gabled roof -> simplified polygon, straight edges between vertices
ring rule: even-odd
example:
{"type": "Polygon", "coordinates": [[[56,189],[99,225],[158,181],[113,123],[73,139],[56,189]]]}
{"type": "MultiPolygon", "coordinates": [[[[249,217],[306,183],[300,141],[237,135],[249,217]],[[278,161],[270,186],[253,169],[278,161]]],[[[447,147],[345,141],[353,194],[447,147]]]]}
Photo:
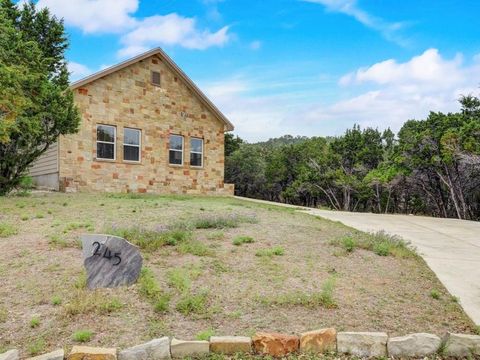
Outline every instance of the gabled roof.
{"type": "Polygon", "coordinates": [[[156,48],[144,53],[98,72],[72,83],[69,87],[73,90],[83,86],[98,79],[122,69],[128,66],[150,57],[156,55],[164,61],[176,75],[183,79],[192,92],[197,95],[201,102],[217,117],[226,124],[226,130],[230,131],[234,129],[233,125],[225,116],[207,97],[195,84],[175,63],[161,48],[156,48]]]}

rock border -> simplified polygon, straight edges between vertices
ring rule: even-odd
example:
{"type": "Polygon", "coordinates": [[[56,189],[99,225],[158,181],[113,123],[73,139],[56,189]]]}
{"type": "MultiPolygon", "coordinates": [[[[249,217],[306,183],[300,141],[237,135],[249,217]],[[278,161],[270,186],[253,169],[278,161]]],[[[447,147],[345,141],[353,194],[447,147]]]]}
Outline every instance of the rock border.
{"type": "MultiPolygon", "coordinates": [[[[414,333],[398,337],[389,337],[387,333],[381,332],[338,332],[333,328],[325,328],[294,335],[269,332],[257,332],[254,337],[234,336],[213,336],[207,341],[180,340],[175,338],[163,337],[119,351],[115,348],[108,348],[81,346],[74,346],[66,358],[63,348],[28,360],[81,360],[85,359],[106,360],[168,360],[172,359],[207,355],[211,353],[230,355],[238,353],[251,353],[272,357],[281,357],[289,354],[298,353],[320,354],[325,353],[347,355],[364,358],[419,358],[437,354],[444,357],[453,358],[480,357],[480,336],[476,335],[448,333],[442,338],[428,333],[414,333]]],[[[18,349],[12,349],[0,354],[0,360],[20,360],[18,349]]]]}

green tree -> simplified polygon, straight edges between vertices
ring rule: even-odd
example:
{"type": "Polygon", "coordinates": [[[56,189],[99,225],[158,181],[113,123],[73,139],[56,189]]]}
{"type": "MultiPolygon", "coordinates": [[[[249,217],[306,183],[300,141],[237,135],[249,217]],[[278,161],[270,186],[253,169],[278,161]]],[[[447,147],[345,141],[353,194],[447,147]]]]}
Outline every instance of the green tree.
{"type": "Polygon", "coordinates": [[[55,142],[60,135],[77,132],[80,118],[73,99],[73,95],[69,88],[68,72],[64,53],[68,45],[62,21],[51,15],[47,9],[37,10],[33,3],[26,4],[22,9],[18,9],[11,0],[0,0],[0,170],[0,194],[5,194],[18,185],[22,177],[28,170],[29,166],[55,142]]]}
{"type": "Polygon", "coordinates": [[[229,156],[239,149],[241,144],[245,143],[244,142],[238,135],[236,136],[232,133],[225,133],[225,135],[224,152],[226,157],[229,156]]]}

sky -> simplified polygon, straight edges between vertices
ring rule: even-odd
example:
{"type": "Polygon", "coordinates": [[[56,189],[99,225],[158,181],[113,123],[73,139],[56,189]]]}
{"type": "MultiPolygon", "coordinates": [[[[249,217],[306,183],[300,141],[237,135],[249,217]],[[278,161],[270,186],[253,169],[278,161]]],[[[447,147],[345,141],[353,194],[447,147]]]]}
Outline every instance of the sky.
{"type": "Polygon", "coordinates": [[[287,134],[313,136],[339,135],[355,124],[382,130],[388,127],[397,132],[408,119],[424,119],[430,111],[458,111],[458,97],[469,94],[480,95],[480,27],[478,23],[480,1],[472,0],[187,0],[37,0],[37,6],[47,7],[57,16],[63,18],[69,35],[70,45],[67,56],[73,81],[158,46],[162,47],[229,119],[235,126],[234,133],[252,143],[287,134]]]}

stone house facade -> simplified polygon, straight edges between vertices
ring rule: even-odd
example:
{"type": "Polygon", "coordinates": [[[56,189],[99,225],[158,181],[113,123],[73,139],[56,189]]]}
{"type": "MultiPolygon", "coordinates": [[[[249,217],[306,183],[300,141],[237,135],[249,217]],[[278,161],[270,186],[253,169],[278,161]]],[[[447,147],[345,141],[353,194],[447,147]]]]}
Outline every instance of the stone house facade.
{"type": "Polygon", "coordinates": [[[188,194],[233,194],[233,185],[224,183],[224,132],[233,130],[233,126],[226,118],[171,59],[158,48],[76,82],[71,85],[82,119],[78,133],[60,137],[57,143],[32,166],[30,173],[37,185],[51,187],[65,192],[88,191],[188,194]]]}

